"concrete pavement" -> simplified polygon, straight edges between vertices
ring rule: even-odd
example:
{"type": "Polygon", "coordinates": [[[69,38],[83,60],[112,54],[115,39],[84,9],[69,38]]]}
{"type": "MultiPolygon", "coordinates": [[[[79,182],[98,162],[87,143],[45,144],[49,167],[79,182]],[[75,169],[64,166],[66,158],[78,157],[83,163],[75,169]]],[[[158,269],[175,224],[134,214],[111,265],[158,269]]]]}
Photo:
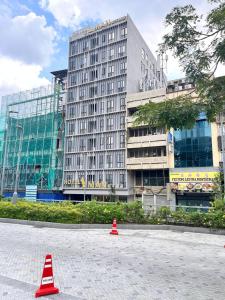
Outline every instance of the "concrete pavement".
{"type": "Polygon", "coordinates": [[[185,232],[178,232],[159,230],[119,230],[120,236],[111,236],[108,229],[77,229],[39,228],[25,225],[0,223],[0,299],[12,300],[17,299],[29,300],[34,298],[33,296],[40,282],[45,255],[50,252],[53,256],[53,265],[56,285],[60,290],[62,294],[45,297],[45,299],[83,299],[98,300],[102,299],[113,300],[180,300],[184,299],[197,300],[225,300],[225,271],[224,267],[225,255],[225,236],[185,232]]]}

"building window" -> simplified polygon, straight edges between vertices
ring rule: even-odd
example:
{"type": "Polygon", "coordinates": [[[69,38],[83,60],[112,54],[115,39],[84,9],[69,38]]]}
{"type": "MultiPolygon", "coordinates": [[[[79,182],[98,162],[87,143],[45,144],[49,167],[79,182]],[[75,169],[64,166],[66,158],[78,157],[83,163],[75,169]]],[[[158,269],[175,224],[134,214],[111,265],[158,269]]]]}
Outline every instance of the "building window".
{"type": "Polygon", "coordinates": [[[102,151],[105,147],[104,146],[104,138],[102,135],[100,138],[100,148],[102,151]]]}
{"type": "Polygon", "coordinates": [[[90,71],[90,80],[92,81],[98,79],[98,70],[94,70],[90,71]]]}
{"type": "Polygon", "coordinates": [[[124,56],[126,51],[126,49],[125,45],[120,45],[118,49],[118,52],[119,56],[124,56]]]}
{"type": "Polygon", "coordinates": [[[66,167],[70,167],[72,164],[72,158],[70,157],[66,157],[65,164],[66,167]]]}
{"type": "Polygon", "coordinates": [[[106,139],[106,149],[112,149],[113,147],[113,136],[109,135],[111,136],[107,136],[106,139]]]}
{"type": "Polygon", "coordinates": [[[87,105],[85,104],[84,103],[81,107],[81,116],[86,116],[87,114],[87,105]]]}
{"type": "Polygon", "coordinates": [[[84,87],[80,87],[79,92],[79,99],[82,99],[86,97],[86,89],[84,87]]]}
{"type": "Polygon", "coordinates": [[[106,129],[109,130],[113,130],[114,126],[113,117],[109,117],[105,120],[107,121],[106,124],[106,129]]]}
{"type": "Polygon", "coordinates": [[[104,131],[104,119],[100,119],[100,131],[104,131]]]}
{"type": "Polygon", "coordinates": [[[97,45],[98,47],[99,39],[98,37],[94,37],[96,38],[92,38],[90,42],[91,46],[91,48],[95,48],[97,45]]]}
{"type": "Polygon", "coordinates": [[[68,92],[68,98],[67,102],[73,102],[75,99],[75,93],[74,89],[69,89],[68,92]]]}
{"type": "Polygon", "coordinates": [[[106,158],[106,168],[112,168],[113,164],[112,159],[112,155],[110,154],[111,155],[107,155],[106,158]]]}
{"type": "Polygon", "coordinates": [[[190,167],[204,167],[213,166],[212,144],[211,131],[211,125],[204,119],[203,119],[196,122],[195,126],[191,129],[177,130],[174,133],[174,151],[175,167],[183,167],[181,168],[190,167]]]}
{"type": "Polygon", "coordinates": [[[90,120],[92,121],[88,121],[88,132],[94,132],[96,129],[96,120],[90,120]]]}
{"type": "Polygon", "coordinates": [[[104,101],[100,102],[100,113],[103,114],[104,114],[104,102],[102,102],[104,101]]]}
{"type": "Polygon", "coordinates": [[[99,168],[102,169],[104,168],[104,157],[105,156],[101,155],[99,157],[99,168]]]}
{"type": "Polygon", "coordinates": [[[88,49],[88,41],[83,41],[83,51],[87,51],[88,49]]]}
{"type": "Polygon", "coordinates": [[[88,159],[88,169],[94,169],[95,168],[95,164],[96,160],[95,161],[95,156],[89,156],[88,159]]]}
{"type": "Polygon", "coordinates": [[[113,183],[113,177],[112,173],[106,173],[106,182],[108,185],[112,185],[113,183]]]}
{"type": "Polygon", "coordinates": [[[106,43],[106,35],[104,33],[102,36],[102,43],[106,43]]]}
{"type": "Polygon", "coordinates": [[[125,127],[125,116],[120,116],[120,129],[124,129],[125,127]]]}
{"type": "Polygon", "coordinates": [[[69,124],[68,128],[69,126],[68,130],[69,128],[68,132],[69,130],[69,135],[70,135],[74,134],[75,130],[75,124],[73,123],[69,123],[69,124]]]}
{"type": "Polygon", "coordinates": [[[70,58],[69,63],[69,70],[75,70],[76,68],[76,62],[75,58],[70,58]]]}
{"type": "Polygon", "coordinates": [[[117,156],[117,167],[119,168],[123,168],[124,166],[124,154],[122,153],[118,153],[117,156]]]}
{"type": "Polygon", "coordinates": [[[75,116],[75,107],[74,106],[70,106],[69,109],[69,117],[72,118],[75,116]]]}
{"type": "Polygon", "coordinates": [[[113,31],[109,33],[108,36],[108,41],[110,42],[114,41],[115,37],[115,33],[113,31]]]}
{"type": "Polygon", "coordinates": [[[91,105],[90,103],[88,107],[89,115],[94,115],[97,111],[97,104],[95,103],[91,103],[91,105]]]}
{"type": "Polygon", "coordinates": [[[140,171],[136,171],[136,186],[166,186],[166,182],[167,184],[169,181],[169,173],[168,169],[164,169],[162,170],[156,170],[140,171]]]}
{"type": "Polygon", "coordinates": [[[77,164],[76,164],[78,169],[80,169],[82,165],[81,157],[79,156],[77,156],[77,164]]]}
{"type": "Polygon", "coordinates": [[[77,84],[77,78],[76,74],[71,74],[70,77],[70,85],[72,86],[77,84]]]}
{"type": "Polygon", "coordinates": [[[105,82],[101,83],[101,95],[104,95],[105,93],[105,82]]]}
{"type": "Polygon", "coordinates": [[[109,82],[107,85],[107,90],[108,94],[112,94],[114,91],[114,82],[109,82]]]}
{"type": "Polygon", "coordinates": [[[96,146],[96,139],[95,138],[92,138],[88,139],[88,143],[87,141],[88,147],[87,145],[88,149],[89,150],[95,150],[96,146]]]}
{"type": "Polygon", "coordinates": [[[90,65],[92,65],[98,62],[98,55],[96,52],[95,54],[91,54],[90,57],[90,65]]]}
{"type": "Polygon", "coordinates": [[[148,147],[136,149],[132,149],[128,150],[128,157],[133,157],[137,158],[142,157],[159,157],[166,156],[166,147],[162,147],[164,146],[160,147],[148,147]]]}
{"type": "Polygon", "coordinates": [[[120,65],[120,73],[122,74],[126,72],[127,68],[127,63],[126,62],[122,62],[120,65]]]}
{"type": "Polygon", "coordinates": [[[67,141],[67,152],[71,152],[72,150],[72,141],[73,140],[69,139],[67,141]]]}
{"type": "Polygon", "coordinates": [[[106,73],[106,68],[104,67],[102,67],[102,76],[105,77],[106,73]]]}
{"type": "Polygon", "coordinates": [[[105,61],[106,57],[106,50],[102,50],[102,61],[105,61]]]}
{"type": "Polygon", "coordinates": [[[80,133],[85,133],[87,128],[87,124],[85,120],[82,120],[80,124],[80,133]]]}
{"type": "Polygon", "coordinates": [[[111,48],[109,51],[109,60],[113,59],[115,54],[115,52],[114,48],[111,48]]]}
{"type": "Polygon", "coordinates": [[[121,28],[120,35],[121,33],[121,38],[125,38],[127,35],[127,27],[123,27],[125,28],[121,28]]]}
{"type": "Polygon", "coordinates": [[[71,43],[70,47],[70,51],[71,55],[73,55],[77,54],[78,51],[77,44],[78,43],[75,42],[71,43]]]}
{"type": "Polygon", "coordinates": [[[108,76],[113,76],[114,74],[114,65],[112,65],[108,67],[108,76]]]}
{"type": "Polygon", "coordinates": [[[119,174],[119,186],[120,188],[124,188],[126,184],[125,178],[125,174],[119,174]]]}
{"type": "Polygon", "coordinates": [[[125,81],[126,80],[122,79],[118,81],[117,84],[118,88],[118,92],[120,92],[124,91],[125,87],[125,81]]]}
{"type": "Polygon", "coordinates": [[[85,151],[86,149],[85,141],[86,140],[82,139],[80,141],[80,151],[85,151]]]}
{"type": "Polygon", "coordinates": [[[107,102],[107,112],[113,112],[114,108],[114,100],[113,99],[109,99],[107,102]]]}
{"type": "Polygon", "coordinates": [[[89,92],[89,97],[92,98],[93,98],[93,97],[98,95],[98,87],[96,86],[92,87],[90,87],[89,92]]]}
{"type": "Polygon", "coordinates": [[[84,83],[88,81],[88,73],[87,72],[83,72],[82,75],[82,83],[84,83]]]}
{"type": "Polygon", "coordinates": [[[121,99],[120,97],[120,109],[123,110],[126,108],[125,99],[123,96],[121,99]]]}
{"type": "Polygon", "coordinates": [[[120,136],[120,148],[125,148],[125,133],[121,133],[120,136]]]}

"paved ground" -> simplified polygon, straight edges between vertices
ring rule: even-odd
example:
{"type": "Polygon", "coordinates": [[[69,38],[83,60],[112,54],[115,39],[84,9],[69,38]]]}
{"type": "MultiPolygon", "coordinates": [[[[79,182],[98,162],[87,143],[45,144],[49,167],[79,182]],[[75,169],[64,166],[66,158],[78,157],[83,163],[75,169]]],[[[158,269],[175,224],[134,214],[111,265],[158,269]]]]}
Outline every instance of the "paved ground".
{"type": "Polygon", "coordinates": [[[225,243],[225,236],[166,231],[122,230],[119,236],[112,236],[108,234],[108,230],[80,230],[37,228],[31,226],[0,223],[0,299],[9,300],[31,300],[40,282],[44,258],[47,253],[52,253],[55,279],[56,286],[60,288],[61,294],[47,297],[45,299],[73,300],[78,299],[99,300],[103,299],[112,300],[177,300],[187,299],[194,300],[225,300],[225,251],[223,247],[225,243]]]}

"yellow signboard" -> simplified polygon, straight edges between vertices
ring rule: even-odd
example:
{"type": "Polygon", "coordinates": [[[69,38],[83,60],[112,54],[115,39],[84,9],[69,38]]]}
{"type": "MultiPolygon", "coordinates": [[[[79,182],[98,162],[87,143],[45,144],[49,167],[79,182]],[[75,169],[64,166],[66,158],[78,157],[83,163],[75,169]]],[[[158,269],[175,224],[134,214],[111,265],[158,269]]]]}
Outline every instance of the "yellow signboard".
{"type": "Polygon", "coordinates": [[[200,171],[202,172],[170,172],[170,179],[171,187],[172,191],[190,191],[194,192],[195,191],[212,192],[215,184],[214,181],[219,172],[204,172],[200,171]]]}

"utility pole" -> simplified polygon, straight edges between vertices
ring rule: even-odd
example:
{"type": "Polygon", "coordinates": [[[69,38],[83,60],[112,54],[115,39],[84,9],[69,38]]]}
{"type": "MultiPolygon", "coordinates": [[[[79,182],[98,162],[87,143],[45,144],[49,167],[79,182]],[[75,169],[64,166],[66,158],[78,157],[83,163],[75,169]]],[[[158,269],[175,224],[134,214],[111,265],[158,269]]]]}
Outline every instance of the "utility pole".
{"type": "Polygon", "coordinates": [[[19,142],[19,148],[17,162],[16,174],[15,183],[14,191],[12,199],[12,203],[15,204],[16,204],[18,196],[17,189],[18,191],[18,185],[20,172],[19,171],[20,165],[20,161],[22,146],[23,129],[24,128],[20,125],[16,125],[18,131],[19,128],[21,131],[19,142]]]}

